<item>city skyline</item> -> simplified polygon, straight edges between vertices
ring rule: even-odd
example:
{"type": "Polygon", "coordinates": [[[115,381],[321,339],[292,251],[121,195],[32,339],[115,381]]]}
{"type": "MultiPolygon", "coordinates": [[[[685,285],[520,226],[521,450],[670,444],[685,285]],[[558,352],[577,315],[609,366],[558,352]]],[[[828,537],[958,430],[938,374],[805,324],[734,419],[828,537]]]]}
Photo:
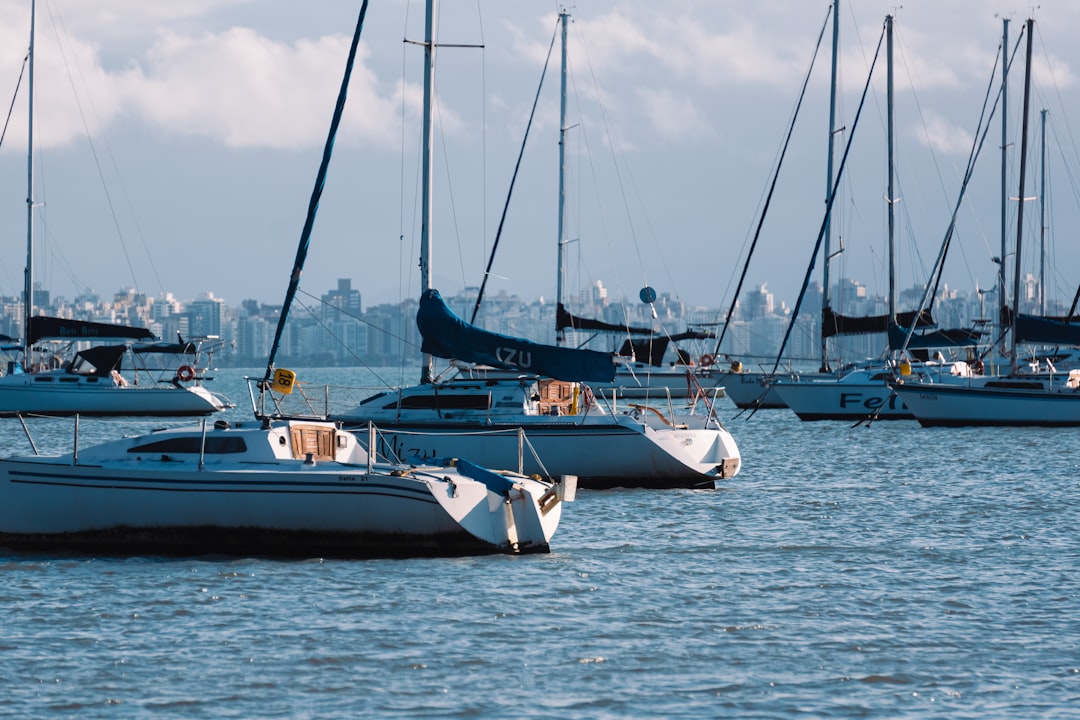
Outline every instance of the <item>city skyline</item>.
{"type": "MultiPolygon", "coordinates": [[[[362,289],[353,287],[351,278],[339,278],[333,287],[327,288],[293,309],[283,337],[281,361],[321,365],[411,365],[419,361],[419,337],[415,323],[417,300],[410,297],[399,303],[364,303],[362,289]]],[[[123,288],[108,299],[95,303],[87,296],[75,302],[42,291],[35,294],[39,313],[47,311],[78,319],[146,326],[162,339],[213,336],[225,342],[216,359],[224,365],[263,363],[280,316],[281,304],[248,299],[233,304],[211,292],[191,300],[179,300],[170,293],[157,299],[123,288]]],[[[616,325],[651,326],[660,334],[671,335],[692,329],[712,331],[713,337],[683,344],[694,358],[711,353],[727,308],[690,306],[672,295],[661,294],[652,305],[610,297],[600,280],[570,301],[570,308],[616,325]]],[[[744,291],[720,349],[721,354],[745,359],[774,357],[787,330],[794,304],[777,300],[765,284],[744,291]]],[[[501,291],[487,297],[476,323],[491,330],[550,344],[555,342],[554,303],[539,297],[527,298],[501,291]]],[[[996,314],[996,292],[968,294],[947,289],[940,291],[933,312],[940,326],[978,329],[986,334],[996,314]]],[[[820,355],[821,286],[812,282],[784,356],[808,361],[820,355]]],[[[886,299],[872,294],[858,281],[840,280],[832,290],[836,310],[855,315],[874,315],[886,312],[886,299]]],[[[831,339],[830,357],[876,357],[884,348],[884,336],[869,335],[831,339]]],[[[444,297],[461,317],[469,318],[479,288],[467,288],[444,297]]],[[[10,297],[4,299],[4,319],[9,336],[18,332],[22,304],[10,297]]],[[[898,292],[899,309],[911,310],[921,301],[923,288],[916,286],[898,292]]],[[[1034,307],[1038,299],[1037,280],[1029,276],[1023,286],[1023,306],[1034,307]]],[[[568,332],[570,346],[596,339],[595,333],[568,332]]],[[[614,352],[627,337],[618,332],[599,344],[614,352]]],[[[1052,314],[1067,312],[1059,302],[1049,309],[1052,314]]]]}

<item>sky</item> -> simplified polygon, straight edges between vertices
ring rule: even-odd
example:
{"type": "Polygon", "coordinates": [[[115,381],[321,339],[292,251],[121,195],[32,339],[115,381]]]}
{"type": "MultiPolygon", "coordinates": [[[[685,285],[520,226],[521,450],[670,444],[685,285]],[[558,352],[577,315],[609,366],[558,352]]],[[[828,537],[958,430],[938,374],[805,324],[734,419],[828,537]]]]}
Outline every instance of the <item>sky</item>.
{"type": "MultiPolygon", "coordinates": [[[[573,293],[601,281],[612,297],[635,298],[644,284],[694,306],[726,307],[760,222],[759,240],[748,265],[747,288],[765,284],[778,302],[793,303],[808,268],[825,211],[831,26],[819,51],[766,216],[760,212],[830,5],[816,0],[686,1],[604,0],[567,6],[550,2],[444,2],[438,12],[433,210],[434,283],[445,295],[479,284],[501,226],[487,292],[553,299],[556,286],[559,121],[557,15],[564,6],[570,14],[566,151],[567,288],[573,293]],[[521,145],[552,40],[556,44],[524,151],[521,145]],[[519,152],[522,159],[508,207],[504,208],[519,152]]],[[[361,4],[355,0],[176,0],[172,2],[38,0],[35,82],[35,277],[42,287],[69,298],[91,289],[106,297],[124,287],[190,299],[211,291],[231,304],[282,301],[361,4]]],[[[1070,301],[1080,278],[1080,251],[1070,237],[1078,216],[1076,124],[1080,73],[1080,3],[1063,0],[1029,3],[976,0],[842,1],[835,164],[849,147],[832,220],[832,277],[858,280],[872,293],[886,292],[888,248],[884,48],[857,124],[854,119],[887,13],[895,13],[895,275],[901,288],[924,282],[948,227],[988,90],[994,92],[1004,17],[1014,44],[1029,14],[1036,16],[1022,268],[1045,256],[1048,294],[1070,301]],[[1039,114],[1048,108],[1045,192],[1041,183],[1039,114]]],[[[423,50],[411,41],[423,40],[423,2],[371,2],[301,286],[315,296],[350,277],[367,305],[418,296],[419,156],[423,50]]],[[[21,293],[26,241],[27,77],[15,92],[29,41],[30,1],[0,0],[0,105],[13,108],[0,149],[0,226],[7,249],[0,263],[0,294],[21,293]]],[[[959,213],[944,282],[961,292],[992,287],[1001,246],[1001,111],[994,117],[959,213]]],[[[1018,196],[1023,48],[1010,74],[1006,170],[1010,197],[1018,196]]],[[[1018,202],[1008,201],[1006,237],[1013,246],[1018,202]]]]}

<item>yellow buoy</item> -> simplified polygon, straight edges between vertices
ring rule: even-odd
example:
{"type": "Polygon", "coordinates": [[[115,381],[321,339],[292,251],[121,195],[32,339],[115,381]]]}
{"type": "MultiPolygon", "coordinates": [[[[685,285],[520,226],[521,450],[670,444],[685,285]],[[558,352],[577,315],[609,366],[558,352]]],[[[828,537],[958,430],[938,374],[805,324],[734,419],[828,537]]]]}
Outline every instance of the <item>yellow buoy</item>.
{"type": "Polygon", "coordinates": [[[296,378],[296,373],[287,369],[276,369],[274,372],[271,385],[271,389],[282,394],[291,394],[296,378]]]}

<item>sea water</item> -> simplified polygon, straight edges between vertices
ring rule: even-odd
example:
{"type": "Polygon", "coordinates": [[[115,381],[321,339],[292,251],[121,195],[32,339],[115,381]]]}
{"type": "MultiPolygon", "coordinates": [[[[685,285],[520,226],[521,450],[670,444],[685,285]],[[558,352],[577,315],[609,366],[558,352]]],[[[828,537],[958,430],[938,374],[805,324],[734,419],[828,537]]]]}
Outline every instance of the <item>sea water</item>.
{"type": "MultiPolygon", "coordinates": [[[[584,490],[566,510],[548,556],[351,561],[133,557],[23,556],[0,552],[0,716],[16,718],[840,718],[1080,718],[1080,429],[921,429],[913,422],[803,423],[787,410],[761,411],[749,418],[728,405],[723,415],[743,454],[743,471],[717,491],[584,490]]],[[[173,422],[82,420],[79,442],[173,422]]],[[[70,444],[73,422],[29,421],[40,448],[70,444]]],[[[242,403],[228,417],[249,418],[239,371],[220,371],[214,385],[242,403]]],[[[18,420],[3,420],[0,435],[9,453],[30,449],[18,420]]],[[[327,377],[349,378],[348,371],[323,371],[327,377]]]]}

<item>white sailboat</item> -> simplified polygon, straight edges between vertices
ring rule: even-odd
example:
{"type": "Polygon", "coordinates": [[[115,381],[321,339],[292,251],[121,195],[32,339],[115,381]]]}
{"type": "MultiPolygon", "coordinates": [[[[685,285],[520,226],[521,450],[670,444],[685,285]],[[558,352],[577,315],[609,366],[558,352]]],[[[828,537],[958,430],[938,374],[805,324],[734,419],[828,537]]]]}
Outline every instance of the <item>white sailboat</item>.
{"type": "Polygon", "coordinates": [[[128,382],[122,373],[122,359],[131,356],[124,345],[103,349],[100,343],[104,340],[128,342],[153,338],[145,328],[46,317],[34,314],[33,291],[34,263],[34,185],[33,138],[34,44],[36,3],[31,2],[30,40],[28,55],[27,257],[24,280],[22,361],[11,361],[0,380],[0,416],[28,415],[165,416],[193,416],[208,415],[234,406],[228,399],[202,386],[203,367],[186,358],[179,360],[174,372],[161,380],[145,375],[128,382]],[[93,340],[97,345],[81,352],[58,367],[37,357],[36,342],[59,337],[66,341],[93,340]]]}
{"type": "MultiPolygon", "coordinates": [[[[563,501],[573,500],[574,479],[548,482],[515,473],[493,472],[462,459],[434,459],[422,465],[380,462],[374,454],[376,429],[369,425],[366,442],[331,423],[257,413],[254,421],[231,425],[226,421],[154,432],[79,449],[77,418],[74,450],[63,455],[10,457],[0,460],[0,546],[18,550],[133,554],[157,553],[340,557],[545,552],[560,520],[563,501]]],[[[333,119],[264,382],[259,383],[264,393],[291,388],[293,374],[273,367],[274,353],[296,289],[347,89],[368,4],[363,1],[333,119]]]]}
{"type": "Polygon", "coordinates": [[[1076,331],[1070,317],[1062,321],[1049,321],[1045,318],[1019,313],[1024,202],[1026,174],[1033,32],[1034,20],[1029,18],[1026,24],[1026,58],[1020,154],[1019,187],[1012,296],[1015,307],[1004,315],[1008,315],[1010,370],[1009,375],[974,377],[960,384],[938,384],[898,380],[892,387],[922,426],[959,426],[982,425],[1005,426],[1080,426],[1080,371],[1072,370],[1065,373],[1033,374],[1021,372],[1018,362],[1018,344],[1022,339],[1035,341],[1043,332],[1063,336],[1076,331]]]}
{"type": "MultiPolygon", "coordinates": [[[[861,317],[846,317],[833,312],[826,301],[823,305],[823,367],[827,366],[825,342],[830,334],[883,332],[888,336],[889,358],[864,362],[852,368],[819,376],[777,378],[772,388],[787,407],[803,420],[913,419],[912,413],[892,391],[889,381],[898,375],[940,383],[972,375],[971,368],[965,361],[949,361],[939,349],[934,360],[912,360],[905,356],[902,360],[895,351],[898,327],[917,326],[924,327],[932,322],[928,314],[921,311],[900,313],[896,309],[895,262],[895,231],[894,110],[893,15],[885,18],[884,34],[886,46],[887,100],[886,105],[888,268],[887,314],[883,316],[861,317]]],[[[978,335],[973,331],[949,331],[935,332],[937,342],[960,348],[967,341],[973,346],[978,335]]]]}
{"type": "MultiPolygon", "coordinates": [[[[827,338],[823,331],[821,341],[821,366],[815,373],[790,368],[781,371],[780,358],[784,351],[783,346],[771,368],[752,369],[739,359],[727,358],[727,367],[714,366],[711,374],[715,382],[724,388],[726,396],[741,410],[781,409],[788,406],[774,387],[779,381],[828,380],[836,377],[830,366],[827,338]]],[[[832,28],[829,115],[827,145],[826,204],[831,208],[834,192],[834,172],[839,55],[839,0],[834,0],[829,7],[832,28]]],[[[824,242],[823,285],[824,289],[823,308],[829,306],[829,266],[832,229],[831,212],[827,211],[822,226],[819,240],[824,242]]],[[[720,358],[721,343],[731,322],[742,283],[741,279],[716,344],[713,358],[720,358]]],[[[754,246],[765,218],[763,209],[754,241],[754,246]]],[[[778,163],[769,194],[775,186],[780,167],[778,163]]],[[[802,95],[806,92],[809,73],[803,84],[802,95]]],[[[793,116],[788,138],[795,124],[793,116]]],[[[819,45],[825,29],[823,25],[819,45]]],[[[747,274],[744,266],[743,279],[747,274]]]]}
{"type": "Polygon", "coordinates": [[[353,435],[325,422],[259,420],[232,426],[220,420],[211,427],[172,429],[118,440],[56,456],[19,456],[0,459],[0,547],[23,551],[71,551],[114,554],[218,554],[267,556],[346,557],[546,552],[559,521],[566,487],[512,474],[494,473],[462,460],[418,466],[378,462],[353,435]]]}
{"type": "MultiPolygon", "coordinates": [[[[741,457],[734,439],[712,411],[704,422],[676,415],[672,408],[632,407],[622,412],[613,404],[603,405],[585,383],[613,381],[616,369],[609,353],[547,346],[479,330],[453,315],[431,284],[431,114],[432,98],[431,57],[435,47],[429,36],[426,51],[425,82],[421,270],[422,295],[417,321],[424,339],[425,362],[420,384],[388,391],[370,397],[356,407],[332,416],[350,426],[374,421],[399,457],[463,455],[490,467],[510,467],[519,455],[518,431],[522,429],[545,465],[527,458],[523,471],[529,473],[547,471],[553,475],[577,475],[582,488],[633,487],[715,487],[717,481],[734,476],[741,468],[741,457]],[[518,377],[508,378],[433,380],[432,355],[518,372],[518,377]]],[[[559,13],[564,30],[568,14],[559,13]]]]}

